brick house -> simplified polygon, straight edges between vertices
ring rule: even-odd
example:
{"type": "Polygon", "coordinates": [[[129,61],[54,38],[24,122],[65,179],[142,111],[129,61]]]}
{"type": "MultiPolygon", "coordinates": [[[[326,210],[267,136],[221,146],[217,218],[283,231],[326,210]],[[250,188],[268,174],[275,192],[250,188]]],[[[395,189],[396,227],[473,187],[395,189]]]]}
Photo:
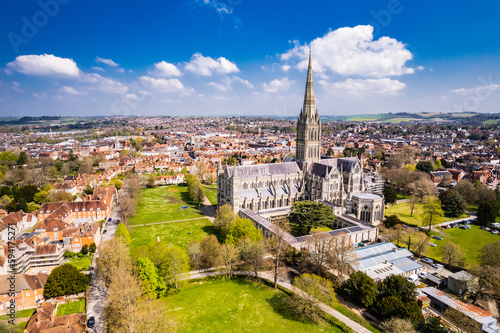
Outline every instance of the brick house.
{"type": "MultiPolygon", "coordinates": [[[[16,308],[19,310],[33,308],[37,306],[40,301],[44,300],[43,290],[49,276],[49,274],[43,273],[39,273],[35,275],[20,274],[16,275],[15,286],[15,294],[14,298],[16,302],[16,308]]],[[[11,298],[9,294],[10,286],[10,282],[5,275],[0,280],[0,312],[5,311],[10,305],[11,298]]]]}

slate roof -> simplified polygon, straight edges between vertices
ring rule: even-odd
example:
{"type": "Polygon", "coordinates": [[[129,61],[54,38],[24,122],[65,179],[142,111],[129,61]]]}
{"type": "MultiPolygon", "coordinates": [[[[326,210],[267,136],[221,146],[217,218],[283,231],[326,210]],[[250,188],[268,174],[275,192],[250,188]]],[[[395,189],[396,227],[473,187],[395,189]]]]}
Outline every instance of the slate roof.
{"type": "Polygon", "coordinates": [[[301,172],[300,168],[296,162],[285,162],[281,163],[275,163],[254,165],[244,166],[227,166],[228,175],[232,177],[236,169],[236,176],[241,179],[250,178],[264,177],[268,177],[272,175],[276,175],[295,174],[301,172]]]}
{"type": "Polygon", "coordinates": [[[336,168],[340,171],[341,167],[343,172],[350,172],[353,167],[355,166],[358,160],[355,156],[351,158],[338,158],[322,159],[318,162],[313,163],[309,172],[320,177],[325,177],[326,174],[330,172],[332,168],[336,168]]]}

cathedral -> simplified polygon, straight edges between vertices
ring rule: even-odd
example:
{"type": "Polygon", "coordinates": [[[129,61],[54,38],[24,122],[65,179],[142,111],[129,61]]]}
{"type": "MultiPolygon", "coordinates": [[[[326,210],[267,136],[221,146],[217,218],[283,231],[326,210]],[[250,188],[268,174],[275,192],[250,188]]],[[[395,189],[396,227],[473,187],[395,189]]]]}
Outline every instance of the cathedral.
{"type": "Polygon", "coordinates": [[[303,200],[322,201],[332,206],[336,215],[353,214],[358,220],[376,225],[383,219],[384,213],[383,196],[366,192],[367,186],[361,162],[357,157],[345,158],[330,158],[321,156],[321,121],[315,103],[311,53],[309,59],[304,101],[297,123],[296,158],[288,157],[281,163],[263,164],[243,166],[222,166],[220,162],[217,171],[217,185],[218,205],[230,204],[236,213],[242,209],[263,213],[269,210],[289,208],[294,202],[303,200]]]}

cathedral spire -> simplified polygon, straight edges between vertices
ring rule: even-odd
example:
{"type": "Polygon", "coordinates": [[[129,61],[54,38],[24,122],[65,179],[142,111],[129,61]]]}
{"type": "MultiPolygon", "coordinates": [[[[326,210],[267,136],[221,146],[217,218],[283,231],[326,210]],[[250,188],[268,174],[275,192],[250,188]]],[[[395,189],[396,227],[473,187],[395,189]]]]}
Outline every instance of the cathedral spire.
{"type": "Polygon", "coordinates": [[[316,113],[315,105],[314,90],[313,77],[312,66],[312,62],[311,49],[309,55],[309,61],[308,65],[307,78],[305,92],[303,108],[304,115],[308,118],[312,118],[316,113]]]}

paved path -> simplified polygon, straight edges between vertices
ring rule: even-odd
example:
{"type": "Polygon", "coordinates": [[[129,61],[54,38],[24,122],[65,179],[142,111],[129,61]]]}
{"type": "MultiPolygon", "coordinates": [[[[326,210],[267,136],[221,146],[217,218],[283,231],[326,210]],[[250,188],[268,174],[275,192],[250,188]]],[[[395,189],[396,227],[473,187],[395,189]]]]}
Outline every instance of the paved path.
{"type": "Polygon", "coordinates": [[[151,223],[135,225],[130,225],[127,227],[131,228],[143,226],[155,225],[160,224],[165,224],[178,222],[182,222],[194,220],[203,219],[207,218],[206,215],[205,217],[189,218],[191,219],[176,220],[160,222],[151,223]]]}
{"type": "MultiPolygon", "coordinates": [[[[329,306],[323,303],[319,302],[317,305],[318,308],[338,319],[352,329],[357,333],[365,333],[372,332],[329,306]]],[[[186,280],[190,279],[194,279],[201,278],[218,275],[225,274],[224,272],[216,271],[202,272],[198,271],[194,271],[190,275],[185,277],[186,280]]],[[[282,279],[278,279],[278,285],[297,294],[302,297],[307,294],[301,290],[293,286],[288,282],[282,279]]],[[[274,281],[272,272],[259,272],[258,276],[263,279],[273,282],[274,281]]],[[[243,271],[236,271],[232,273],[235,275],[249,275],[253,277],[254,273],[243,271]]]]}

